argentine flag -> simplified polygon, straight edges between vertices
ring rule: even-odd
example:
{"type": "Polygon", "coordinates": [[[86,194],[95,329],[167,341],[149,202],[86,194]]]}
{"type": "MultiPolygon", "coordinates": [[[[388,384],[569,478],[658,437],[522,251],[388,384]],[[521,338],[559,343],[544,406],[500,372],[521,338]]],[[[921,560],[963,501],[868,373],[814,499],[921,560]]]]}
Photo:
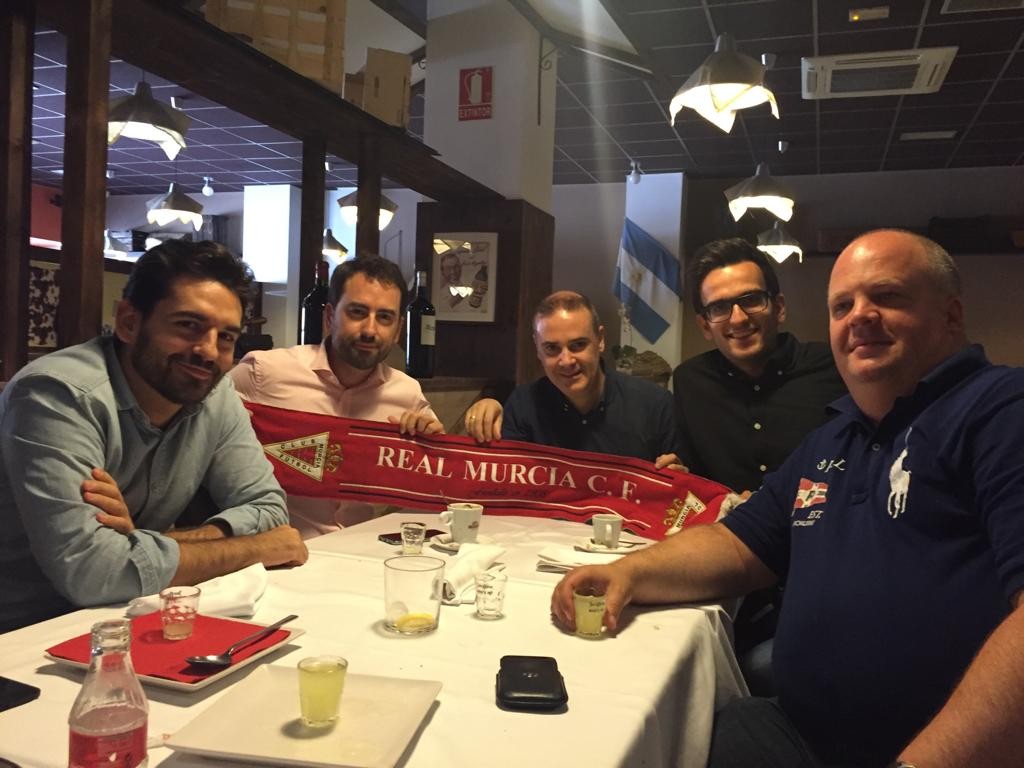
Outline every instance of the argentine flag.
{"type": "Polygon", "coordinates": [[[626,218],[621,239],[616,271],[612,291],[627,309],[630,323],[651,343],[655,343],[669,326],[681,301],[680,274],[680,262],[656,240],[628,218],[626,218]]]}

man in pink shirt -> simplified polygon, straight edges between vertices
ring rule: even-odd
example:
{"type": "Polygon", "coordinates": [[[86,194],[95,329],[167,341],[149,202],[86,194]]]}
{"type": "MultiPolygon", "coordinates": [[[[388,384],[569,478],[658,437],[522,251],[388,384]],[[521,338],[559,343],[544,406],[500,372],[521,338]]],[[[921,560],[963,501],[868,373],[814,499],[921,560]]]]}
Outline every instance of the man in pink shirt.
{"type": "MultiPolygon", "coordinates": [[[[229,374],[242,400],[266,405],[342,417],[398,423],[403,433],[443,434],[444,428],[432,410],[417,381],[383,362],[399,338],[402,319],[409,297],[403,276],[396,264],[373,254],[341,263],[332,274],[324,316],[329,333],[322,344],[249,352],[229,374]]],[[[298,497],[289,497],[288,506],[291,523],[306,539],[369,519],[373,514],[373,507],[367,503],[298,497]]]]}

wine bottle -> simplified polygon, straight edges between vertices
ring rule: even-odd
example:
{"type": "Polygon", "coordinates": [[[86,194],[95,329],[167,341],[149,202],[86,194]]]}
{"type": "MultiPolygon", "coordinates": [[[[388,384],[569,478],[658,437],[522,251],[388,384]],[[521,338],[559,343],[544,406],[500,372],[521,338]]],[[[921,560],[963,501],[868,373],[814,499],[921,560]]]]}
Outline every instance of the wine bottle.
{"type": "Polygon", "coordinates": [[[125,618],[94,623],[91,633],[91,663],[83,684],[69,715],[69,768],[144,768],[148,765],[147,746],[148,703],[130,658],[131,622],[125,618]]]}
{"type": "Polygon", "coordinates": [[[323,310],[327,303],[328,285],[328,263],[323,260],[317,261],[315,280],[313,287],[302,300],[302,326],[300,332],[300,341],[304,344],[321,344],[323,335],[323,310]]]}
{"type": "Polygon", "coordinates": [[[409,375],[418,378],[430,378],[434,376],[435,352],[436,312],[429,298],[429,289],[425,271],[417,271],[415,284],[416,296],[410,303],[406,312],[407,341],[406,360],[406,370],[409,375]]]}

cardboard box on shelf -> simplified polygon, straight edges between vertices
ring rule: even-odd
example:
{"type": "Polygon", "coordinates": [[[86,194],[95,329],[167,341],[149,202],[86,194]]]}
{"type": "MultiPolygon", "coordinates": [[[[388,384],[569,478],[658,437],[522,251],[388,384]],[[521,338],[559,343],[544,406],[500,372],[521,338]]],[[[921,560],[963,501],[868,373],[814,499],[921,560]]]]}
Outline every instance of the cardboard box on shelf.
{"type": "Polygon", "coordinates": [[[320,83],[340,96],[344,90],[344,47],[346,0],[206,0],[204,10],[206,20],[222,29],[239,37],[259,50],[303,75],[320,83]]]}
{"type": "Polygon", "coordinates": [[[408,128],[409,114],[411,67],[412,63],[410,55],[379,49],[367,48],[367,64],[363,72],[345,77],[345,99],[385,122],[404,128],[408,128]]]}

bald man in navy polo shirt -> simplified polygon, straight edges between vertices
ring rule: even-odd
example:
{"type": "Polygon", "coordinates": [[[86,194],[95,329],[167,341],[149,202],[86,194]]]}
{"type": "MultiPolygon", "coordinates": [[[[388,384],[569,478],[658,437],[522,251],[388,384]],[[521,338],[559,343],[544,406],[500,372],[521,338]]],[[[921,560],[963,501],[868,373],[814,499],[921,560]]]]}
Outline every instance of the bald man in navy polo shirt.
{"type": "Polygon", "coordinates": [[[830,341],[837,365],[851,395],[838,402],[838,416],[811,434],[750,499],[719,524],[691,529],[612,565],[576,569],[556,587],[551,608],[561,624],[573,626],[572,591],[584,584],[607,587],[606,624],[613,630],[626,603],[667,603],[735,596],[785,580],[787,588],[774,648],[778,700],[748,699],[731,702],[717,717],[708,766],[807,768],[901,765],[921,768],[1020,767],[1024,761],[1024,370],[992,365],[966,337],[958,274],[949,256],[936,243],[906,232],[882,229],[857,238],[838,257],[829,284],[830,341]]]}

